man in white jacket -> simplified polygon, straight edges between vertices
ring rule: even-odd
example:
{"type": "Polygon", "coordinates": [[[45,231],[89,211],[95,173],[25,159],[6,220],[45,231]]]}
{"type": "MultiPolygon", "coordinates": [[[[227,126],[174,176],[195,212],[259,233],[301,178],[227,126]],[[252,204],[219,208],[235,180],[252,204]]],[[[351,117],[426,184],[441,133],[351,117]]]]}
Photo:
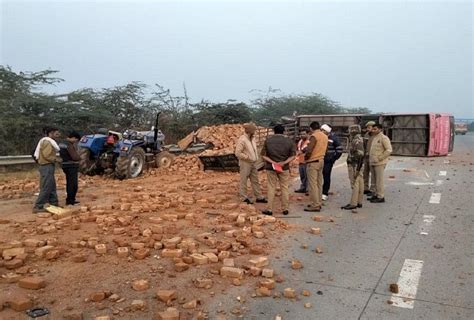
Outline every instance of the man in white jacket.
{"type": "Polygon", "coordinates": [[[267,200],[263,197],[258,179],[258,174],[256,165],[258,160],[258,154],[256,142],[254,136],[257,128],[255,124],[251,123],[247,124],[244,124],[245,133],[237,140],[235,154],[239,160],[240,174],[240,180],[239,195],[242,201],[252,205],[253,202],[247,194],[247,182],[250,178],[251,185],[257,202],[263,203],[267,203],[267,200]]]}

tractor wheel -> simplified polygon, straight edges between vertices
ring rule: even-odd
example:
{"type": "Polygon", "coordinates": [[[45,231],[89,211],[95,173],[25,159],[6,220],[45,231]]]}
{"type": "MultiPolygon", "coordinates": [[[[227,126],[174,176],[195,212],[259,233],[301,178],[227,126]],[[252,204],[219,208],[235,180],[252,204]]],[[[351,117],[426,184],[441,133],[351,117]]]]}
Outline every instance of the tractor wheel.
{"type": "Polygon", "coordinates": [[[175,157],[174,155],[166,151],[163,151],[156,155],[155,160],[156,166],[159,168],[168,168],[173,164],[175,157]]]}
{"type": "Polygon", "coordinates": [[[143,149],[139,147],[134,147],[131,151],[128,156],[119,156],[117,160],[115,170],[117,178],[121,179],[134,178],[140,175],[143,170],[145,163],[145,153],[143,149]]]}
{"type": "Polygon", "coordinates": [[[92,162],[90,158],[90,150],[86,148],[80,148],[79,151],[80,160],[79,163],[79,169],[81,173],[89,175],[92,175],[92,172],[91,168],[92,166],[92,162]]]}

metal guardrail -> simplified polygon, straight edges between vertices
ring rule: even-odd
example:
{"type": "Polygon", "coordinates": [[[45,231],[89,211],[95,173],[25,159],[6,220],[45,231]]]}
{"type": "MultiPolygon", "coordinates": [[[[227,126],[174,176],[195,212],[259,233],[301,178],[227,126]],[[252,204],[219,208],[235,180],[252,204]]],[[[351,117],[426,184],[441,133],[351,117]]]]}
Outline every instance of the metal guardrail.
{"type": "Polygon", "coordinates": [[[35,163],[31,156],[32,155],[20,155],[18,156],[0,156],[0,166],[18,165],[25,164],[33,164],[35,163]]]}

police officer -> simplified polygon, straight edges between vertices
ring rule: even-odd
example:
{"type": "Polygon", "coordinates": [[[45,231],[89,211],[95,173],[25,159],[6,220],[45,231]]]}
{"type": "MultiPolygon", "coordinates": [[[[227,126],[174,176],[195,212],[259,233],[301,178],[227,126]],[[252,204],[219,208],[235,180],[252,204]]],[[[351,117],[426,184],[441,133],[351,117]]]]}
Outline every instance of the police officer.
{"type": "Polygon", "coordinates": [[[350,210],[362,207],[363,194],[364,190],[363,170],[364,162],[364,143],[363,139],[361,135],[361,129],[359,125],[353,125],[349,127],[350,141],[347,160],[348,173],[351,184],[352,191],[351,202],[345,206],[341,207],[341,209],[350,210]]]}
{"type": "Polygon", "coordinates": [[[364,135],[364,147],[365,151],[364,162],[363,176],[364,180],[364,192],[367,196],[371,197],[375,191],[375,178],[370,176],[370,170],[369,153],[372,142],[374,136],[372,132],[375,121],[368,121],[366,124],[366,131],[364,135]],[[369,185],[370,182],[370,187],[369,185]]]}

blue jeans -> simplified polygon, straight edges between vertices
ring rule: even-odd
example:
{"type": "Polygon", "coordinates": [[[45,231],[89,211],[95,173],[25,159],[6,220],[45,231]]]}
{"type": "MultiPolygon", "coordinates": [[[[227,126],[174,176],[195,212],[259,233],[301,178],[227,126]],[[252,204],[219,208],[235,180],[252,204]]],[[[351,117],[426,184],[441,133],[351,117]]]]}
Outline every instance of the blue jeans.
{"type": "Polygon", "coordinates": [[[301,182],[300,189],[306,192],[308,189],[308,184],[307,175],[306,164],[299,164],[299,173],[301,182]]]}

